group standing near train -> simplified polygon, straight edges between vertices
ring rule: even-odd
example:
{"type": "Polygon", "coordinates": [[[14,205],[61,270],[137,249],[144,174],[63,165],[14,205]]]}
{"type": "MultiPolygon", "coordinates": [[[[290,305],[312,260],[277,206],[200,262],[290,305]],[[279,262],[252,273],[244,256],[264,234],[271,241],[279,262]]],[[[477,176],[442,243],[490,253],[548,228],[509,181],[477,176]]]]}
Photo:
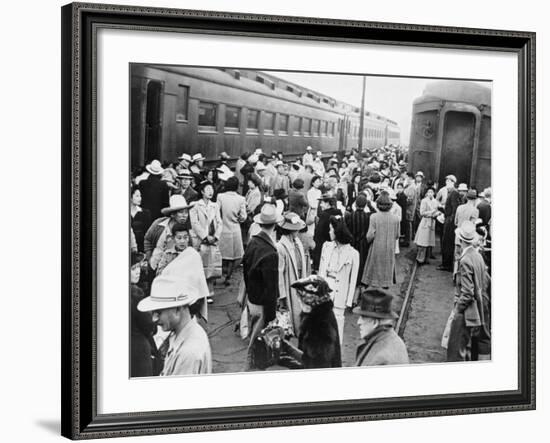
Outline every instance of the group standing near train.
{"type": "MultiPolygon", "coordinates": [[[[478,188],[483,160],[469,168],[458,162],[456,171],[427,160],[423,171],[417,167],[425,149],[418,145],[408,149],[390,142],[390,121],[384,118],[380,137],[361,149],[352,137],[356,110],[338,113],[339,106],[320,94],[288,84],[283,99],[269,101],[271,108],[257,111],[253,120],[243,118],[252,108],[249,94],[268,93],[282,87],[273,76],[234,70],[219,70],[207,81],[222,87],[228,76],[237,83],[247,79],[247,85],[231,85],[247,97],[238,107],[228,88],[202,88],[194,82],[202,71],[152,67],[156,76],[164,74],[165,88],[172,78],[190,79],[179,93],[188,99],[185,109],[161,101],[157,92],[146,87],[146,97],[157,102],[157,115],[163,107],[177,112],[172,124],[162,125],[174,140],[187,140],[192,147],[179,152],[162,147],[167,135],[147,129],[133,138],[141,154],[134,157],[130,191],[131,257],[131,377],[212,373],[212,353],[208,335],[208,306],[216,306],[217,287],[231,289],[242,310],[238,333],[249,343],[243,370],[261,370],[276,364],[294,369],[341,367],[345,324],[355,313],[360,337],[355,366],[406,364],[410,362],[406,345],[395,329],[396,256],[416,247],[416,266],[440,259],[439,273],[453,275],[455,302],[442,338],[448,361],[488,360],[491,355],[490,305],[491,187],[478,188]],[[300,99],[313,100],[318,124],[303,127],[307,107],[300,99]],[[211,94],[220,92],[214,107],[201,107],[201,94],[211,94]],[[298,131],[291,130],[291,112],[297,112],[298,131]],[[191,125],[199,125],[186,134],[191,125]]],[[[423,127],[422,137],[446,128],[445,124],[423,127]]],[[[475,152],[481,152],[479,137],[480,116],[476,124],[475,152]]],[[[431,151],[446,153],[453,138],[431,151]]],[[[146,105],[138,114],[150,119],[146,105]]],[[[366,125],[365,140],[371,134],[366,125]]]]}

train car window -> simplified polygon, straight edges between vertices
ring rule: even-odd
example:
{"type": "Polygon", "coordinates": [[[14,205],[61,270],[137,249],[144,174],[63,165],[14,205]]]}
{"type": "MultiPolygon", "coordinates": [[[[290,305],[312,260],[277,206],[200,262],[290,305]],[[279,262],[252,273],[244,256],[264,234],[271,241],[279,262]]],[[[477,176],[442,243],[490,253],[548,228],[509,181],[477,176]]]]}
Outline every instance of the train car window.
{"type": "Polygon", "coordinates": [[[326,136],[327,136],[328,126],[328,122],[326,121],[322,121],[321,128],[321,135],[326,136]]]}
{"type": "Polygon", "coordinates": [[[295,116],[291,116],[291,131],[293,135],[299,135],[300,133],[301,117],[295,116]]]}
{"type": "Polygon", "coordinates": [[[335,137],[335,129],[336,127],[335,122],[331,122],[331,136],[335,137]]]}
{"type": "Polygon", "coordinates": [[[198,122],[199,126],[204,127],[200,129],[216,130],[216,125],[217,105],[213,103],[201,102],[199,104],[199,113],[198,122]]]}
{"type": "Polygon", "coordinates": [[[271,112],[265,112],[264,115],[264,133],[273,134],[275,127],[275,114],[271,112]]]}
{"type": "Polygon", "coordinates": [[[311,119],[309,118],[305,118],[305,116],[302,120],[302,126],[301,130],[304,135],[310,135],[311,133],[311,119]]]}
{"type": "Polygon", "coordinates": [[[288,129],[288,120],[289,116],[284,114],[280,114],[279,117],[279,133],[286,134],[288,129]]]}
{"type": "Polygon", "coordinates": [[[318,120],[313,120],[313,124],[312,133],[314,136],[318,136],[319,134],[320,121],[318,120]]]}
{"type": "Polygon", "coordinates": [[[239,131],[240,125],[240,118],[241,108],[237,107],[230,106],[226,106],[225,115],[225,128],[231,131],[239,131]]]}
{"type": "Polygon", "coordinates": [[[178,85],[178,92],[176,108],[176,121],[188,121],[188,107],[189,91],[189,87],[182,85],[178,85]]]}
{"type": "Polygon", "coordinates": [[[259,123],[259,111],[255,110],[248,110],[247,126],[247,130],[250,131],[258,131],[259,123]]]}

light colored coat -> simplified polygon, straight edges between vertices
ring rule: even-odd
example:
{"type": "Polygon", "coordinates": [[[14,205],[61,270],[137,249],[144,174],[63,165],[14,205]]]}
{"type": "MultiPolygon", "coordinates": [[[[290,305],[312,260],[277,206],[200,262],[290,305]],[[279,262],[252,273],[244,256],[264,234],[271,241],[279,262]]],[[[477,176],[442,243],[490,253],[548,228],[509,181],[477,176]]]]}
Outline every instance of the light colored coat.
{"type": "Polygon", "coordinates": [[[435,230],[436,222],[434,215],[438,212],[439,202],[434,198],[430,200],[427,196],[421,201],[420,210],[420,216],[422,217],[417,230],[414,242],[417,246],[426,247],[435,247],[435,230]]]}
{"type": "Polygon", "coordinates": [[[201,243],[209,234],[209,228],[212,222],[214,226],[214,232],[213,236],[218,240],[220,240],[222,231],[222,222],[219,205],[215,202],[210,201],[207,203],[204,199],[200,199],[190,210],[189,216],[192,229],[191,236],[193,245],[197,250],[201,243]]]}
{"type": "Polygon", "coordinates": [[[331,295],[333,298],[334,307],[341,309],[352,306],[353,298],[359,270],[359,252],[350,245],[342,245],[336,267],[329,269],[332,255],[337,253],[337,245],[335,241],[325,242],[322,249],[318,275],[326,279],[332,290],[331,295]]]}
{"type": "Polygon", "coordinates": [[[381,326],[373,331],[364,339],[364,343],[358,347],[357,354],[356,366],[371,366],[384,365],[409,364],[409,359],[405,344],[392,327],[388,326],[381,326]]]}
{"type": "Polygon", "coordinates": [[[291,288],[291,284],[300,279],[307,277],[307,269],[305,255],[303,246],[299,238],[296,238],[296,244],[299,256],[298,258],[295,253],[296,249],[290,236],[283,235],[276,245],[278,253],[279,299],[285,299],[291,315],[294,331],[297,337],[299,332],[301,307],[299,301],[298,293],[296,289],[291,288]],[[301,261],[301,273],[299,270],[297,259],[301,261]]]}
{"type": "Polygon", "coordinates": [[[395,282],[395,247],[396,241],[399,237],[399,232],[400,226],[399,219],[394,215],[388,212],[378,212],[371,215],[369,227],[367,234],[367,241],[371,243],[362,279],[362,283],[368,286],[388,287],[395,282]]]}
{"type": "Polygon", "coordinates": [[[220,240],[220,249],[223,259],[230,260],[234,260],[242,258],[244,254],[240,224],[244,222],[247,216],[245,198],[233,191],[218,194],[217,201],[220,207],[222,220],[222,230],[220,240]]]}

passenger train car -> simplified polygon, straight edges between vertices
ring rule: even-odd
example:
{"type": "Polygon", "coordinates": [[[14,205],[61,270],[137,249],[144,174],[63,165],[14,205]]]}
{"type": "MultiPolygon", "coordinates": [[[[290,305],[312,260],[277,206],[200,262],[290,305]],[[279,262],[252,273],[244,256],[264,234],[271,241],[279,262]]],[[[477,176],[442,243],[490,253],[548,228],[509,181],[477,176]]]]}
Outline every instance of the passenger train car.
{"type": "Polygon", "coordinates": [[[438,81],[427,85],[422,96],[414,100],[409,151],[409,167],[411,171],[423,171],[427,179],[443,185],[447,174],[454,174],[460,183],[465,183],[476,188],[480,191],[491,185],[491,89],[476,83],[463,81],[438,81]]]}
{"type": "MultiPolygon", "coordinates": [[[[359,139],[360,110],[353,106],[261,71],[234,69],[204,68],[158,65],[131,64],[131,105],[131,167],[141,166],[154,159],[173,162],[183,153],[194,154],[200,152],[209,160],[214,160],[225,150],[234,160],[243,152],[261,148],[264,152],[281,151],[289,159],[304,153],[308,145],[327,154],[357,147],[359,139]]],[[[363,147],[368,148],[400,143],[400,130],[396,122],[370,112],[365,112],[363,147]]]]}

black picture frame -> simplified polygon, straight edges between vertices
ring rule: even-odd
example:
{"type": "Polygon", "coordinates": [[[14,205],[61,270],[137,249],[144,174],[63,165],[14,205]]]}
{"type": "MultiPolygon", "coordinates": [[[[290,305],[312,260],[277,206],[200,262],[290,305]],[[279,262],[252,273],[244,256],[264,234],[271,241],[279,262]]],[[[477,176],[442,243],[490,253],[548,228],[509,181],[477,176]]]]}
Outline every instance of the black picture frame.
{"type": "Polygon", "coordinates": [[[315,18],[273,16],[111,5],[74,3],[62,7],[62,130],[62,435],[72,439],[94,438],[339,422],[535,409],[535,33],[511,31],[336,20],[315,18]],[[97,410],[96,355],[96,267],[96,219],[97,213],[96,190],[97,170],[95,136],[95,79],[94,64],[96,31],[99,27],[181,32],[222,33],[234,35],[317,40],[511,52],[517,54],[519,62],[519,138],[518,142],[519,238],[518,282],[519,311],[518,390],[509,391],[287,404],[98,415],[97,410]]]}

